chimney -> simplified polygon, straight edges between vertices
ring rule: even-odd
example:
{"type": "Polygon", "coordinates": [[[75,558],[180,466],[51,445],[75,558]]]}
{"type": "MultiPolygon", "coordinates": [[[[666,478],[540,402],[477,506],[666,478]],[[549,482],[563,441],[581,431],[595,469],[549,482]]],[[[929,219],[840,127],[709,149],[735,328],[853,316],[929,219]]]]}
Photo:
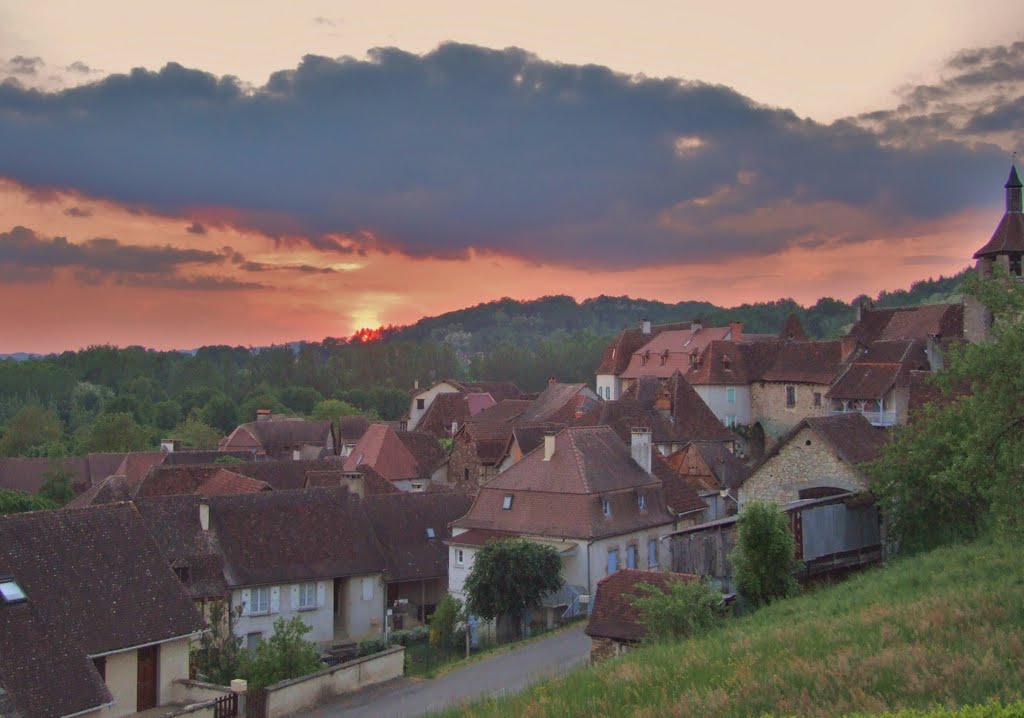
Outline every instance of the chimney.
{"type": "Polygon", "coordinates": [[[174,439],[162,439],[160,443],[160,450],[164,453],[172,453],[179,449],[180,449],[180,440],[174,439]]]}
{"type": "Polygon", "coordinates": [[[845,361],[852,357],[852,356],[860,344],[856,336],[850,335],[845,335],[840,340],[841,360],[845,361]]]}
{"type": "Polygon", "coordinates": [[[651,430],[644,427],[635,427],[631,429],[631,452],[632,458],[649,476],[652,472],[652,453],[651,430]]]}
{"type": "Polygon", "coordinates": [[[209,524],[210,508],[208,503],[204,500],[199,503],[199,513],[201,529],[204,531],[209,531],[209,524]]]}
{"type": "Polygon", "coordinates": [[[414,381],[414,390],[419,390],[419,380],[417,379],[415,380],[414,381]]]}
{"type": "Polygon", "coordinates": [[[258,409],[256,413],[256,421],[258,422],[269,421],[271,418],[271,409],[258,409]]]}
{"type": "Polygon", "coordinates": [[[645,335],[651,334],[651,322],[647,319],[641,319],[640,322],[641,333],[645,335]]]}
{"type": "Polygon", "coordinates": [[[856,322],[861,322],[865,312],[870,311],[873,307],[873,303],[868,297],[863,297],[857,302],[856,309],[856,322]]]}
{"type": "Polygon", "coordinates": [[[459,426],[457,421],[453,419],[451,426],[451,435],[454,436],[458,431],[459,426]]]}
{"type": "Polygon", "coordinates": [[[293,450],[292,459],[295,461],[299,461],[301,458],[301,453],[300,449],[296,448],[294,449],[293,450]]]}
{"type": "Polygon", "coordinates": [[[926,348],[926,353],[929,363],[929,367],[933,372],[940,371],[944,368],[944,360],[943,351],[940,343],[942,334],[933,334],[928,337],[926,348]]]}
{"type": "Polygon", "coordinates": [[[552,432],[547,432],[544,437],[544,461],[550,461],[555,451],[555,434],[552,432]]]}
{"type": "Polygon", "coordinates": [[[548,381],[549,385],[553,385],[557,383],[556,377],[553,375],[551,376],[550,376],[548,381]]]}
{"type": "Polygon", "coordinates": [[[660,392],[655,401],[655,409],[665,418],[669,418],[671,415],[672,403],[671,394],[666,389],[660,392]]]}
{"type": "Polygon", "coordinates": [[[691,334],[694,334],[702,329],[702,319],[696,319],[691,321],[691,334]]]}
{"type": "Polygon", "coordinates": [[[742,326],[742,322],[734,322],[729,322],[730,330],[731,340],[735,342],[743,341],[742,340],[743,331],[742,326]]]}

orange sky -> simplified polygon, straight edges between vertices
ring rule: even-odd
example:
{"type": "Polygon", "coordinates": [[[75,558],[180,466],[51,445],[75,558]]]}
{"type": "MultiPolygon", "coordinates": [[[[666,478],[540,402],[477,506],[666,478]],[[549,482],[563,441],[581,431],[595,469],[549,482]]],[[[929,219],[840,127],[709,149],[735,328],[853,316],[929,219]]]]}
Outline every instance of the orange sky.
{"type": "MultiPolygon", "coordinates": [[[[230,228],[211,228],[199,236],[184,231],[193,218],[156,216],[100,200],[64,193],[41,201],[12,180],[0,180],[0,233],[22,224],[47,237],[64,236],[74,245],[95,237],[116,237],[122,244],[219,251],[228,246],[249,260],[282,268],[252,273],[226,262],[211,273],[217,277],[264,285],[259,289],[207,290],[118,285],[116,277],[82,282],[71,268],[58,269],[56,282],[0,282],[0,305],[15,309],[4,318],[0,352],[49,352],[101,343],[139,344],[158,349],[187,348],[216,343],[250,345],[348,335],[361,326],[410,323],[419,318],[503,297],[523,299],[562,293],[581,299],[602,294],[641,297],[665,301],[706,300],[725,306],[789,296],[806,305],[824,295],[849,300],[858,294],[905,287],[915,279],[957,272],[970,262],[970,254],[985,242],[999,218],[990,212],[974,211],[859,243],[801,246],[797,241],[778,253],[737,257],[713,264],[689,264],[620,271],[589,271],[547,264],[535,265],[516,258],[472,252],[466,260],[413,259],[397,253],[368,252],[365,256],[326,255],[301,246],[279,247],[264,235],[230,228]],[[313,274],[287,268],[302,264],[335,269],[331,274],[313,274]],[[74,206],[90,215],[71,218],[64,212],[74,206]]],[[[769,228],[775,223],[798,223],[801,212],[824,209],[789,206],[732,221],[769,228]]],[[[869,226],[871,218],[851,208],[829,207],[838,225],[869,226]]],[[[179,267],[182,277],[210,276],[210,269],[179,267]]]]}

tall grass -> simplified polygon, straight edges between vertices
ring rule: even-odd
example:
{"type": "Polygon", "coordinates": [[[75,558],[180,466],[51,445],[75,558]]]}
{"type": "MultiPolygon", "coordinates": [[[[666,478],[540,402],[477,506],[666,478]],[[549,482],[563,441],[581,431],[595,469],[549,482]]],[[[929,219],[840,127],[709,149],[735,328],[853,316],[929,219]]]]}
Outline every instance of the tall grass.
{"type": "Polygon", "coordinates": [[[524,718],[576,716],[633,716],[641,718],[668,716],[837,716],[853,713],[871,714],[907,708],[920,709],[1018,701],[1024,698],[1024,560],[1018,547],[985,540],[901,560],[803,596],[779,602],[703,636],[683,642],[645,646],[623,657],[540,684],[520,695],[452,709],[443,715],[524,718]]]}

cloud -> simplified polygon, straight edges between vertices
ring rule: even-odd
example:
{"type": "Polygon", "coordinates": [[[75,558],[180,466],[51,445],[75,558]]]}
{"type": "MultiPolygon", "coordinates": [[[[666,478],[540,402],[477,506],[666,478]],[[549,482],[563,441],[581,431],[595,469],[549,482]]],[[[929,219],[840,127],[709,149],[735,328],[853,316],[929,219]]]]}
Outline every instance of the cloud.
{"type": "Polygon", "coordinates": [[[7,69],[10,74],[28,76],[36,75],[39,69],[45,64],[41,57],[30,57],[19,55],[11,58],[7,61],[7,69]]]}
{"type": "Polygon", "coordinates": [[[86,208],[82,208],[75,206],[71,206],[64,210],[64,214],[69,217],[76,218],[86,218],[92,216],[92,211],[86,208]]]}
{"type": "MultiPolygon", "coordinates": [[[[742,254],[769,255],[787,246],[860,241],[924,219],[945,218],[979,202],[997,205],[1007,157],[997,146],[949,141],[899,144],[885,128],[876,131],[857,119],[821,125],[783,109],[764,107],[726,87],[618,74],[605,67],[550,63],[520,49],[495,50],[448,43],[422,56],[390,48],[373,49],[365,60],[306,56],[297,68],[274,73],[261,88],[171,63],[156,72],[139,69],[59,92],[46,93],[0,85],[0,165],[11,178],[33,187],[59,186],[173,216],[217,216],[217,223],[260,230],[286,248],[301,243],[330,254],[393,250],[413,256],[460,258],[483,253],[589,268],[617,268],[711,260],[742,254]],[[859,218],[857,223],[835,221],[837,207],[859,218]],[[778,220],[783,211],[792,211],[800,222],[778,220]],[[757,226],[761,216],[773,218],[769,227],[757,226]]],[[[1000,59],[987,55],[975,61],[964,55],[962,75],[983,73],[1000,59]]],[[[947,86],[917,92],[920,102],[935,102],[947,86]]],[[[941,116],[928,114],[927,121],[941,130],[941,116]]]]}
{"type": "Polygon", "coordinates": [[[200,222],[194,221],[186,228],[186,232],[192,234],[201,235],[205,235],[207,231],[206,227],[202,224],[200,222]]]}
{"type": "Polygon", "coordinates": [[[1015,149],[1024,145],[1024,40],[1007,45],[963,50],[948,59],[937,82],[905,87],[899,93],[900,103],[896,108],[863,114],[854,120],[861,125],[879,132],[887,142],[899,145],[935,144],[942,141],[984,141],[1015,149]]]}
{"type": "Polygon", "coordinates": [[[123,276],[116,279],[115,284],[122,286],[147,287],[157,289],[164,289],[190,291],[229,291],[267,289],[268,285],[256,282],[242,281],[229,278],[199,275],[190,277],[173,276],[159,277],[123,276]]]}
{"type": "Polygon", "coordinates": [[[65,71],[80,74],[90,74],[97,71],[81,61],[76,61],[65,67],[65,71]]]}

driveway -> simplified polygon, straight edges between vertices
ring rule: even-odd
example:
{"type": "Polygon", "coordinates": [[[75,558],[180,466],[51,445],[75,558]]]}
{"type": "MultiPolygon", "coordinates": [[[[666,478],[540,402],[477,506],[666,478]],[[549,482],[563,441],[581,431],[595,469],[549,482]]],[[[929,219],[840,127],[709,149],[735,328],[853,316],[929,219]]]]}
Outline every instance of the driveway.
{"type": "Polygon", "coordinates": [[[484,697],[518,692],[533,683],[584,663],[589,654],[590,640],[583,632],[584,626],[579,625],[568,630],[499,654],[484,658],[430,680],[401,678],[343,697],[300,715],[306,718],[400,718],[419,715],[443,709],[451,705],[484,697]]]}

